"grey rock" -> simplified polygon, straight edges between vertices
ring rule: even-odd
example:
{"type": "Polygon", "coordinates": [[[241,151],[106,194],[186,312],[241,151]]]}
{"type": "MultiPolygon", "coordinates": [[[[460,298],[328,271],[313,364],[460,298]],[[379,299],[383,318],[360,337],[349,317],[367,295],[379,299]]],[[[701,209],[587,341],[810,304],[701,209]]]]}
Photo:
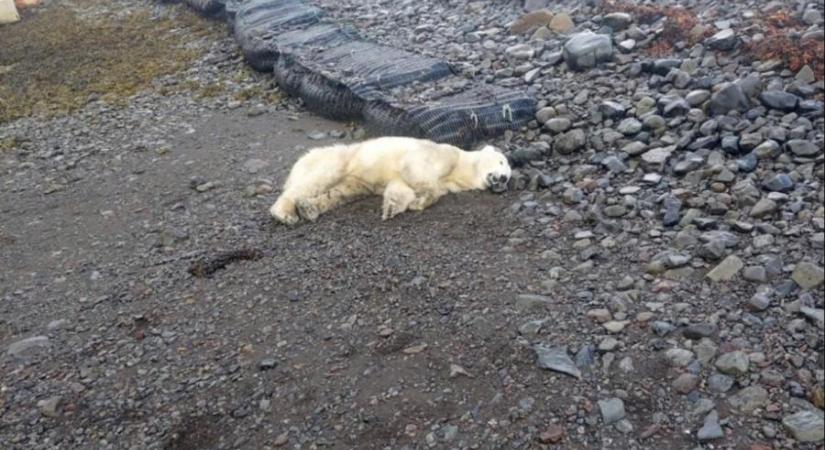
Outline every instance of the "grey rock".
{"type": "Polygon", "coordinates": [[[719,90],[712,94],[709,107],[711,113],[715,115],[725,114],[733,110],[738,110],[742,111],[747,109],[751,105],[745,94],[737,83],[726,83],[721,86],[719,90]]]}
{"type": "Polygon", "coordinates": [[[243,167],[248,173],[255,174],[266,168],[269,164],[268,162],[258,159],[249,159],[244,163],[243,167]]]}
{"type": "Polygon", "coordinates": [[[585,132],[581,129],[573,129],[557,136],[553,144],[556,151],[562,154],[570,154],[584,147],[586,140],[585,132]]]}
{"type": "Polygon", "coordinates": [[[666,76],[672,70],[680,67],[682,63],[682,59],[672,58],[662,58],[654,61],[652,67],[649,69],[654,73],[659,75],[666,76]]]}
{"type": "Polygon", "coordinates": [[[709,272],[708,272],[706,276],[713,281],[717,282],[722,281],[729,281],[745,266],[741,259],[734,255],[729,255],[713,269],[709,272]]]}
{"type": "Polygon", "coordinates": [[[308,132],[307,131],[306,135],[309,139],[314,140],[321,140],[329,138],[328,133],[318,130],[313,130],[308,132]]]}
{"type": "Polygon", "coordinates": [[[666,104],[662,111],[665,117],[674,117],[681,116],[687,113],[691,108],[688,102],[682,98],[673,99],[673,100],[666,104]]]}
{"type": "Polygon", "coordinates": [[[609,169],[610,173],[619,173],[624,172],[628,169],[625,163],[619,157],[611,155],[602,160],[601,164],[609,169]]]}
{"type": "Polygon", "coordinates": [[[721,147],[726,153],[735,155],[740,153],[739,140],[739,136],[724,136],[721,141],[721,147]]]}
{"type": "Polygon", "coordinates": [[[723,438],[725,435],[719,422],[718,413],[714,410],[707,415],[701,428],[697,432],[697,439],[701,442],[705,442],[723,438]]]}
{"type": "Polygon", "coordinates": [[[643,125],[643,129],[656,131],[657,130],[662,130],[667,127],[667,123],[664,118],[658,115],[654,114],[650,114],[645,116],[642,123],[643,125]]]}
{"type": "Polygon", "coordinates": [[[771,299],[767,294],[763,293],[755,293],[749,300],[747,305],[749,309],[753,311],[760,312],[765,310],[769,307],[771,303],[771,299]]]}
{"type": "Polygon", "coordinates": [[[632,423],[627,419],[625,418],[618,421],[614,426],[616,430],[620,432],[625,434],[630,433],[634,431],[634,427],[632,423]]]}
{"type": "Polygon", "coordinates": [[[613,119],[617,119],[623,117],[626,112],[626,108],[621,104],[617,102],[613,101],[603,101],[599,106],[599,110],[605,118],[613,119]]]}
{"type": "Polygon", "coordinates": [[[549,4],[549,0],[524,0],[524,9],[529,12],[536,11],[545,8],[547,8],[549,4]]]}
{"type": "Polygon", "coordinates": [[[541,345],[537,345],[532,348],[537,355],[537,363],[540,368],[554,371],[573,376],[577,378],[581,378],[581,372],[570,357],[566,346],[562,346],[549,348],[541,345]]]}
{"type": "Polygon", "coordinates": [[[675,330],[677,328],[669,322],[661,321],[654,321],[651,325],[651,329],[658,335],[663,337],[666,336],[675,330]]]}
{"type": "Polygon", "coordinates": [[[804,262],[797,263],[792,275],[793,281],[803,289],[812,289],[822,284],[825,277],[825,269],[811,262],[804,261],[804,262]]]}
{"type": "Polygon", "coordinates": [[[633,51],[637,45],[637,41],[633,39],[625,39],[617,44],[617,46],[622,53],[629,53],[633,51]]]}
{"type": "Polygon", "coordinates": [[[603,16],[602,21],[603,24],[609,27],[614,31],[623,31],[631,24],[633,20],[631,15],[626,13],[618,12],[613,12],[615,13],[610,13],[603,16]]]}
{"type": "Polygon", "coordinates": [[[763,283],[767,281],[767,273],[765,267],[760,265],[755,265],[746,267],[743,271],[743,279],[754,282],[763,283]]]}
{"type": "Polygon", "coordinates": [[[55,331],[62,328],[68,324],[70,322],[66,319],[58,319],[52,321],[47,324],[47,329],[50,331],[55,331]]]}
{"type": "Polygon", "coordinates": [[[777,211],[778,207],[776,202],[768,198],[761,198],[753,207],[750,212],[749,216],[756,218],[762,218],[770,215],[777,211]]]}
{"type": "Polygon", "coordinates": [[[505,49],[505,54],[508,59],[515,60],[527,60],[532,59],[535,55],[535,50],[528,44],[516,44],[505,49]]]}
{"type": "Polygon", "coordinates": [[[769,108],[785,111],[792,111],[796,109],[801,99],[795,95],[787,92],[776,90],[765,91],[759,96],[762,104],[769,108]]]}
{"type": "Polygon", "coordinates": [[[603,421],[605,425],[611,425],[626,417],[624,402],[620,399],[616,397],[605,400],[599,400],[598,403],[603,421]]]}
{"type": "Polygon", "coordinates": [[[715,324],[709,323],[697,323],[689,325],[684,329],[683,334],[687,339],[695,340],[699,340],[705,337],[710,337],[714,335],[718,332],[718,328],[715,324]]]}
{"type": "Polygon", "coordinates": [[[740,137],[739,142],[739,146],[741,151],[748,151],[753,150],[764,141],[763,140],[761,133],[743,133],[740,137]]]}
{"type": "Polygon", "coordinates": [[[568,130],[571,126],[572,122],[567,118],[561,117],[558,117],[547,120],[544,124],[545,128],[555,133],[560,133],[568,130]]]}
{"type": "Polygon", "coordinates": [[[679,223],[681,217],[680,213],[682,206],[682,201],[673,196],[667,196],[663,202],[664,210],[663,219],[662,221],[664,226],[669,227],[674,226],[679,223]]]}
{"type": "Polygon", "coordinates": [[[695,389],[699,382],[699,377],[691,373],[682,373],[672,382],[672,386],[676,392],[687,395],[695,389]]]}
{"type": "Polygon", "coordinates": [[[278,366],[277,365],[277,361],[273,358],[263,358],[259,363],[259,369],[262,370],[269,370],[273,369],[278,366]]]}
{"type": "Polygon", "coordinates": [[[768,393],[766,389],[760,386],[749,386],[744,388],[732,396],[727,399],[730,406],[744,413],[749,414],[755,410],[764,406],[768,403],[768,393]]]}
{"type": "Polygon", "coordinates": [[[684,367],[688,365],[694,358],[694,353],[688,350],[679,348],[674,348],[666,351],[665,355],[672,365],[678,367],[684,367]]]}
{"type": "Polygon", "coordinates": [[[735,376],[741,376],[748,373],[750,362],[747,355],[741,351],[733,351],[722,355],[716,360],[715,367],[722,373],[735,376]]]}
{"type": "Polygon", "coordinates": [[[800,311],[803,315],[814,323],[822,329],[825,324],[825,309],[819,308],[815,308],[804,306],[800,307],[800,311]]]}
{"type": "Polygon", "coordinates": [[[696,417],[704,415],[714,410],[716,406],[713,400],[705,398],[700,398],[694,405],[692,409],[687,414],[692,417],[696,417]]]}
{"type": "Polygon", "coordinates": [[[519,327],[519,333],[525,336],[534,336],[538,335],[540,331],[548,319],[542,319],[540,320],[534,320],[527,322],[523,324],[519,327]]]}
{"type": "Polygon", "coordinates": [[[690,105],[694,107],[702,105],[705,102],[710,99],[711,95],[710,91],[703,89],[695,90],[688,93],[685,97],[685,99],[688,103],[690,105]]]}
{"type": "Polygon", "coordinates": [[[816,82],[816,76],[814,70],[808,65],[804,65],[799,71],[796,75],[795,80],[808,84],[816,82]]]}
{"type": "Polygon", "coordinates": [[[563,52],[564,58],[570,68],[574,70],[583,70],[594,67],[599,63],[611,60],[613,55],[612,41],[609,36],[598,34],[588,31],[574,34],[564,45],[563,52]]]}
{"type": "Polygon", "coordinates": [[[804,410],[791,415],[787,416],[782,419],[782,424],[797,441],[808,443],[817,443],[825,440],[825,422],[823,419],[823,412],[815,410],[804,410]]]}
{"type": "Polygon", "coordinates": [[[587,344],[582,346],[578,351],[575,356],[575,365],[579,368],[583,369],[591,366],[594,364],[596,356],[596,347],[591,344],[587,344]]]}
{"type": "Polygon", "coordinates": [[[759,160],[755,151],[748,154],[742,158],[736,160],[736,164],[737,168],[740,172],[747,173],[753,172],[757,168],[759,160]]]}
{"type": "Polygon", "coordinates": [[[549,306],[555,304],[555,300],[551,297],[541,295],[529,294],[519,294],[516,298],[515,307],[521,310],[526,310],[549,306]]]}
{"type": "Polygon", "coordinates": [[[800,139],[794,139],[787,142],[786,146],[794,155],[802,157],[814,157],[822,154],[822,149],[813,143],[809,141],[800,139]]]}
{"type": "Polygon", "coordinates": [[[617,205],[612,205],[608,206],[603,209],[603,213],[608,217],[614,218],[621,217],[627,214],[627,208],[623,205],[619,204],[617,205]]]}
{"type": "Polygon", "coordinates": [[[58,417],[60,413],[59,409],[61,400],[61,396],[54,396],[46,399],[40,400],[37,403],[38,408],[43,416],[53,418],[58,417]]]}
{"type": "Polygon", "coordinates": [[[661,169],[662,167],[668,160],[675,149],[674,147],[659,147],[649,150],[640,156],[645,164],[646,164],[648,168],[655,169],[661,169]]]}
{"type": "Polygon", "coordinates": [[[545,123],[556,115],[556,109],[552,107],[546,107],[539,109],[536,113],[536,120],[540,123],[545,123]]]}
{"type": "Polygon", "coordinates": [[[733,29],[725,29],[718,32],[709,38],[705,40],[705,44],[710,48],[716,50],[731,50],[736,46],[738,39],[733,29]]]}
{"type": "Polygon", "coordinates": [[[620,343],[617,339],[608,336],[600,342],[598,346],[598,350],[602,352],[609,352],[614,350],[619,347],[620,343]]]}
{"type": "Polygon", "coordinates": [[[802,15],[802,20],[805,24],[810,25],[817,25],[823,22],[823,17],[821,12],[816,9],[812,7],[808,7],[802,15]]]}
{"type": "Polygon", "coordinates": [[[708,379],[708,387],[712,392],[721,393],[726,393],[733,387],[735,380],[733,377],[723,374],[717,373],[713,373],[708,379]]]}
{"type": "Polygon", "coordinates": [[[772,158],[780,154],[780,145],[776,141],[768,139],[755,147],[754,152],[757,157],[765,159],[772,158]]]}
{"type": "Polygon", "coordinates": [[[36,336],[28,338],[10,344],[8,348],[8,354],[12,356],[22,356],[32,350],[47,347],[50,343],[49,338],[45,336],[36,336]]]}
{"type": "Polygon", "coordinates": [[[788,175],[784,174],[777,174],[764,181],[762,185],[765,190],[772,192],[788,192],[792,191],[795,185],[794,181],[788,175]]]}

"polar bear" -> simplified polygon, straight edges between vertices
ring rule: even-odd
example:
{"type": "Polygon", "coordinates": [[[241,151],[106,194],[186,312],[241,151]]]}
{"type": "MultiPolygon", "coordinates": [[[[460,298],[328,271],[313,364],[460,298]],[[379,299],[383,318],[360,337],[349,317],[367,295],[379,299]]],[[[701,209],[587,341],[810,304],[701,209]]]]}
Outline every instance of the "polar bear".
{"type": "Polygon", "coordinates": [[[332,208],[370,194],[383,196],[382,219],[387,220],[407,210],[423,210],[434,203],[445,194],[471,190],[491,189],[496,192],[504,191],[511,175],[511,169],[506,157],[490,145],[480,150],[469,152],[447,144],[441,144],[426,140],[402,137],[382,137],[348,145],[335,145],[310,150],[295,163],[283,187],[282,193],[270,209],[270,214],[281,223],[292,225],[303,219],[313,221],[332,208]]]}

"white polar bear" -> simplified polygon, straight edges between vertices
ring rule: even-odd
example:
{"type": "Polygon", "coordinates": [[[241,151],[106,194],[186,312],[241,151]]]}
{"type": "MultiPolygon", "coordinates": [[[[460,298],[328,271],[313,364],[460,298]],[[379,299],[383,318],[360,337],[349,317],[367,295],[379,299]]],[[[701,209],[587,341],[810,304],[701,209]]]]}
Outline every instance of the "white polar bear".
{"type": "Polygon", "coordinates": [[[445,194],[471,190],[490,189],[497,192],[504,191],[512,171],[505,156],[491,146],[485,146],[482,150],[469,152],[447,144],[440,144],[427,140],[399,137],[384,137],[348,145],[336,145],[310,150],[295,163],[283,187],[283,191],[270,210],[271,215],[280,222],[289,225],[295,224],[302,218],[313,222],[320,215],[337,206],[369,194],[383,195],[382,219],[387,220],[407,210],[423,210],[434,203],[445,194]]]}

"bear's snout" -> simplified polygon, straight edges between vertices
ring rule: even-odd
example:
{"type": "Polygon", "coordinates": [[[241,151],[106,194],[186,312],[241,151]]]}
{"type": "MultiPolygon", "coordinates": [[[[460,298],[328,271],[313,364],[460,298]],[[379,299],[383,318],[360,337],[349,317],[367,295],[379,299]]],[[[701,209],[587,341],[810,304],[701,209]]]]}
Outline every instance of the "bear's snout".
{"type": "Polygon", "coordinates": [[[505,174],[499,174],[491,173],[487,175],[487,183],[489,188],[494,192],[500,193],[506,191],[507,187],[507,183],[509,180],[509,176],[505,174]]]}

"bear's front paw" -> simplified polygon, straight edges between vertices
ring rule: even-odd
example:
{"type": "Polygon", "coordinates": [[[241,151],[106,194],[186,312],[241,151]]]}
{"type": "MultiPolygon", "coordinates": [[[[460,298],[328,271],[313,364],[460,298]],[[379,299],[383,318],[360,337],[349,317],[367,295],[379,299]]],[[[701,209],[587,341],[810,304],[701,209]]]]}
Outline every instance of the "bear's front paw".
{"type": "Polygon", "coordinates": [[[300,200],[296,202],[296,207],[300,216],[309,221],[314,221],[320,216],[320,212],[316,205],[310,201],[306,200],[300,200]]]}
{"type": "Polygon", "coordinates": [[[287,213],[279,210],[273,207],[270,211],[271,216],[278,221],[284,224],[289,226],[294,225],[299,221],[299,217],[293,213],[287,213]]]}

